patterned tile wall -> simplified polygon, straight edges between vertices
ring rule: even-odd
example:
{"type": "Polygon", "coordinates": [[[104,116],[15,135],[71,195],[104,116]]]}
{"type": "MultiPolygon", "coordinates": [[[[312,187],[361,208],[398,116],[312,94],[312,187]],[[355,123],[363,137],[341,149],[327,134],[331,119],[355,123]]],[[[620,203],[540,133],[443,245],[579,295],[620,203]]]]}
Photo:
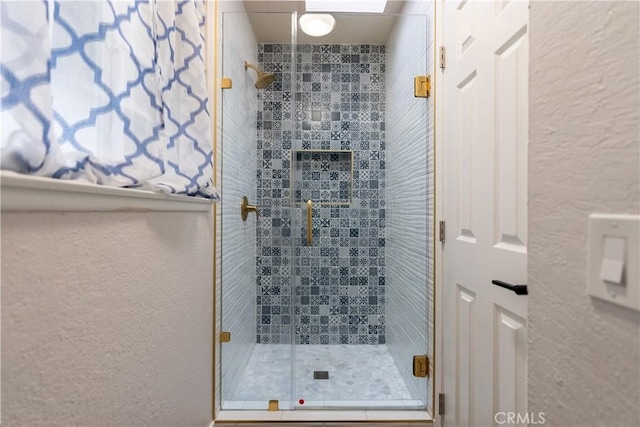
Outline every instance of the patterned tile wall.
{"type": "MultiPolygon", "coordinates": [[[[374,45],[298,45],[295,59],[296,81],[291,82],[292,50],[289,44],[261,44],[258,48],[259,63],[266,71],[276,73],[277,80],[270,88],[258,92],[257,188],[258,204],[263,207],[258,229],[257,284],[257,343],[289,343],[293,334],[296,344],[385,344],[385,199],[385,47],[374,45]],[[353,150],[352,202],[348,205],[320,205],[313,208],[313,246],[306,246],[306,208],[299,203],[291,210],[291,150],[353,150]]],[[[330,179],[316,181],[319,189],[331,187],[330,179]]]]}

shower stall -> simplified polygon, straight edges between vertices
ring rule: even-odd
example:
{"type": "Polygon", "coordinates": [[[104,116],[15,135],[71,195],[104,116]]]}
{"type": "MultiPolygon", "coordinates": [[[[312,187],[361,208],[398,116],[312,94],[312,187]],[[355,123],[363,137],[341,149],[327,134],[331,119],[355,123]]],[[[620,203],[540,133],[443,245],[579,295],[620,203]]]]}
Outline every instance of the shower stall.
{"type": "Polygon", "coordinates": [[[335,14],[336,30],[326,37],[309,37],[299,30],[297,13],[254,13],[234,9],[221,12],[220,73],[231,88],[222,89],[219,126],[221,138],[220,169],[220,325],[223,336],[221,345],[220,400],[221,409],[296,410],[327,408],[379,408],[433,410],[432,371],[426,377],[413,374],[425,368],[423,356],[433,361],[433,255],[434,237],[432,98],[415,97],[414,77],[433,74],[433,4],[429,2],[405,2],[404,10],[394,15],[335,14]]]}

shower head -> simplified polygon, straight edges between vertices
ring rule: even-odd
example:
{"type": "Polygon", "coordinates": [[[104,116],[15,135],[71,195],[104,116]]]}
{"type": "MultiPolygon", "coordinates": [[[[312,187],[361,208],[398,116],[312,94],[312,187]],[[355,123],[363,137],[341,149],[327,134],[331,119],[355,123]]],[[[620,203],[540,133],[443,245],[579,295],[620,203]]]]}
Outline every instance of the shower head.
{"type": "Polygon", "coordinates": [[[262,70],[255,65],[244,62],[244,66],[245,70],[251,68],[255,70],[257,74],[257,79],[254,86],[258,89],[264,89],[268,87],[268,86],[275,81],[275,77],[273,74],[267,73],[262,70]]]}

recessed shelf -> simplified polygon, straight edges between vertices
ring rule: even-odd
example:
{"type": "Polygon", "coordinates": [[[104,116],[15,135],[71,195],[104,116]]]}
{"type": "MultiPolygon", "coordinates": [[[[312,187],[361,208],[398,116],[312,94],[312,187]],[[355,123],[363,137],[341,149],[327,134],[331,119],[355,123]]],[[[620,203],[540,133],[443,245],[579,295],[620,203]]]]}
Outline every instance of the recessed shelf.
{"type": "Polygon", "coordinates": [[[300,204],[312,200],[314,204],[339,204],[346,205],[350,204],[352,199],[353,165],[353,153],[349,150],[301,150],[292,152],[293,171],[292,192],[294,203],[300,204]]]}

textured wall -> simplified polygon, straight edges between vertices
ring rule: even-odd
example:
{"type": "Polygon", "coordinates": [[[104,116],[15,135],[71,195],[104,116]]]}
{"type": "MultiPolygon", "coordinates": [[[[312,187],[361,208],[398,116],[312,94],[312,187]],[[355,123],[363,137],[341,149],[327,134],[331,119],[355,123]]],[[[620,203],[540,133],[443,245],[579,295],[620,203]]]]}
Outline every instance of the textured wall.
{"type": "MultiPolygon", "coordinates": [[[[258,339],[262,343],[290,342],[291,315],[295,316],[295,341],[301,344],[384,344],[384,327],[385,119],[385,47],[370,45],[298,45],[296,57],[297,82],[291,85],[291,45],[265,44],[259,47],[260,64],[268,71],[277,73],[278,79],[270,88],[260,92],[258,120],[258,197],[265,210],[260,222],[258,242],[261,251],[257,261],[259,270],[258,325],[260,329],[258,339]],[[300,218],[307,210],[299,205],[290,213],[290,176],[292,150],[353,150],[352,202],[348,205],[324,204],[313,208],[314,246],[306,246],[306,219],[300,218]],[[291,238],[295,239],[294,294],[295,312],[291,313],[291,238]]],[[[311,193],[321,197],[323,190],[331,190],[331,180],[340,180],[338,174],[320,180],[322,168],[331,171],[330,162],[314,161],[313,156],[308,163],[317,176],[309,179],[311,193]]]]}
{"type": "Polygon", "coordinates": [[[222,149],[220,190],[222,195],[221,205],[222,219],[220,232],[221,238],[221,300],[222,330],[231,332],[233,340],[222,345],[222,400],[230,399],[247,364],[256,342],[256,236],[257,220],[255,214],[250,213],[246,222],[241,219],[240,204],[242,196],[247,196],[251,204],[256,204],[256,121],[257,99],[254,84],[256,75],[254,71],[244,69],[243,62],[257,63],[257,45],[247,16],[240,4],[228,4],[223,9],[222,27],[224,44],[222,63],[222,76],[233,79],[233,88],[222,91],[222,132],[220,143],[222,149]]]}
{"type": "Polygon", "coordinates": [[[586,293],[587,243],[587,218],[592,212],[638,214],[640,201],[639,82],[639,2],[531,2],[529,190],[529,275],[528,396],[529,411],[545,411],[548,424],[570,426],[597,425],[640,425],[640,330],[638,313],[591,298],[586,293]]]}
{"type": "Polygon", "coordinates": [[[429,1],[416,1],[407,3],[404,12],[423,15],[399,17],[387,45],[387,148],[386,239],[386,310],[387,345],[414,399],[426,400],[431,388],[429,380],[414,377],[412,373],[412,356],[419,354],[428,354],[432,359],[433,277],[433,144],[432,129],[433,99],[413,98],[413,78],[418,75],[432,74],[433,40],[431,21],[433,17],[433,3],[429,1]]]}
{"type": "Polygon", "coordinates": [[[212,296],[212,226],[210,213],[2,213],[2,423],[8,426],[58,425],[107,426],[141,425],[168,426],[207,426],[211,420],[212,296]]]}

